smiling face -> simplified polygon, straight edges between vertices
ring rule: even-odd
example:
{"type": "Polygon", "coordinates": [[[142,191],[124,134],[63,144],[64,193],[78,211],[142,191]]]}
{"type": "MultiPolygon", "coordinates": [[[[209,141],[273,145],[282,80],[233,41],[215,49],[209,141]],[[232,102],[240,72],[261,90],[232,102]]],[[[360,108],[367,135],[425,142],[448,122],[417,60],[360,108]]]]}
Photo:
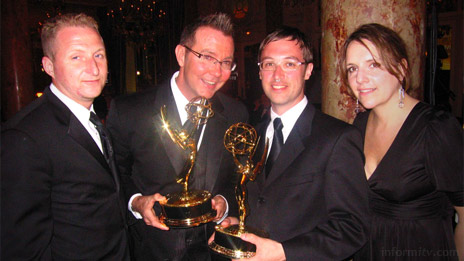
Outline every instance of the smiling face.
{"type": "MultiPolygon", "coordinates": [[[[213,65],[202,62],[199,58],[183,46],[179,45],[176,48],[176,56],[180,67],[179,74],[176,80],[178,86],[185,97],[189,100],[197,96],[202,96],[209,99],[221,88],[230,77],[231,71],[222,69],[219,63],[213,65]]],[[[192,46],[187,46],[196,52],[216,58],[219,61],[233,60],[234,48],[233,37],[224,35],[221,31],[208,27],[200,27],[195,34],[195,40],[192,46]]]]}
{"type": "MultiPolygon", "coordinates": [[[[309,79],[314,65],[311,63],[306,65],[303,64],[297,67],[295,71],[283,71],[281,66],[277,66],[275,71],[270,71],[260,70],[259,75],[262,82],[262,86],[266,96],[270,99],[273,111],[280,115],[281,115],[294,106],[304,98],[304,90],[305,80],[309,79]]],[[[276,64],[280,64],[285,60],[293,60],[301,62],[304,62],[303,56],[303,52],[296,40],[283,39],[275,41],[269,42],[262,50],[260,62],[272,62],[276,64]]]]}
{"type": "Polygon", "coordinates": [[[390,105],[397,106],[398,102],[398,91],[401,87],[400,81],[392,74],[386,70],[375,46],[369,40],[364,40],[365,46],[361,43],[357,41],[354,41],[349,44],[346,54],[346,66],[348,82],[351,89],[354,94],[359,101],[365,108],[370,109],[380,106],[388,106],[390,105]]]}
{"type": "Polygon", "coordinates": [[[45,71],[52,77],[54,85],[64,94],[73,100],[89,109],[94,99],[99,96],[105,84],[108,72],[106,54],[104,44],[102,38],[94,29],[87,27],[82,27],[68,26],[59,30],[53,43],[54,49],[54,59],[52,60],[48,57],[43,57],[42,61],[45,71]]]}

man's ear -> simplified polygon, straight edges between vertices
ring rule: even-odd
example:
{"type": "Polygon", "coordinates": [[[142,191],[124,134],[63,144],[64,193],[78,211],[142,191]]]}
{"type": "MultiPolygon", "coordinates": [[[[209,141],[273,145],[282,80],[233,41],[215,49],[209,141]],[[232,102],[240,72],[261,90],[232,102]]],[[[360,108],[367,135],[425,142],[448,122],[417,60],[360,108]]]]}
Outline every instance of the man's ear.
{"type": "Polygon", "coordinates": [[[54,67],[53,62],[49,57],[45,56],[42,59],[42,64],[43,68],[47,74],[53,78],[54,78],[54,67]]]}
{"type": "Polygon", "coordinates": [[[312,73],[313,67],[314,66],[313,63],[308,63],[310,64],[307,64],[305,72],[305,78],[303,79],[307,80],[309,79],[312,73]]]}
{"type": "Polygon", "coordinates": [[[176,57],[179,67],[183,67],[184,66],[185,58],[185,52],[186,48],[185,47],[181,45],[177,45],[175,49],[175,53],[176,57]]]}

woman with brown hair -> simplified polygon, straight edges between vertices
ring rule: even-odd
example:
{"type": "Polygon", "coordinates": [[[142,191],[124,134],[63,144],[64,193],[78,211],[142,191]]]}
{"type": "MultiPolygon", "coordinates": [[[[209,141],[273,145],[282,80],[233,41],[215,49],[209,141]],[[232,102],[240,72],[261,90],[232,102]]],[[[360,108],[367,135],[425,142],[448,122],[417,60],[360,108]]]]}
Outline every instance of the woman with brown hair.
{"type": "Polygon", "coordinates": [[[405,93],[409,83],[410,70],[405,43],[393,30],[378,24],[367,24],[361,26],[349,36],[342,49],[340,67],[342,79],[356,98],[367,110],[358,114],[353,124],[363,132],[364,138],[365,171],[369,186],[369,205],[371,213],[370,240],[354,259],[363,260],[458,260],[458,253],[463,259],[464,235],[464,225],[460,219],[453,233],[452,221],[455,210],[460,218],[464,218],[463,173],[463,141],[462,130],[457,121],[451,114],[437,110],[405,93]]]}

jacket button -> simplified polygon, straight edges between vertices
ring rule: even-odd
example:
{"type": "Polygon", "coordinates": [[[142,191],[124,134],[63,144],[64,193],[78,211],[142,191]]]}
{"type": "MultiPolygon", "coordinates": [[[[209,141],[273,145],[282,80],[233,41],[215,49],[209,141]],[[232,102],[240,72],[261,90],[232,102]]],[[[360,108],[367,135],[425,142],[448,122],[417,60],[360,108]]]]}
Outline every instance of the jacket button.
{"type": "Polygon", "coordinates": [[[259,197],[258,199],[258,203],[262,204],[265,203],[265,199],[263,197],[259,197]]]}

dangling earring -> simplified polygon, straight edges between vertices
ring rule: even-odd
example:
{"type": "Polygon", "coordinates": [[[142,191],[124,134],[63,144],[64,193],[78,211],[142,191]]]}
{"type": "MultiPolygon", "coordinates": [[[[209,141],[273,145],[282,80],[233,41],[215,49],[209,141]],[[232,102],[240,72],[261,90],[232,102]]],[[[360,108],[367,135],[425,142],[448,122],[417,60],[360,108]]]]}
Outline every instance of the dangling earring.
{"type": "Polygon", "coordinates": [[[356,99],[356,106],[354,111],[357,115],[360,111],[359,100],[360,99],[356,99]]]}
{"type": "Polygon", "coordinates": [[[402,86],[399,90],[399,105],[398,103],[399,108],[403,108],[404,106],[404,101],[403,103],[404,97],[404,90],[402,86]]]}

